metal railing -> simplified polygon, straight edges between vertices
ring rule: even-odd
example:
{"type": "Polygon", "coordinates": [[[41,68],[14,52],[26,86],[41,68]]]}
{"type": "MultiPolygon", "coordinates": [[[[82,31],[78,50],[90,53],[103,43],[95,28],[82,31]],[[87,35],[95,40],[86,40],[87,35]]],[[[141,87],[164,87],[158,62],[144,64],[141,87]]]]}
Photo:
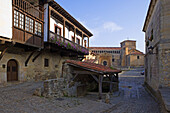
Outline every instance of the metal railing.
{"type": "Polygon", "coordinates": [[[14,6],[24,11],[25,12],[26,12],[32,15],[33,16],[38,18],[42,20],[43,18],[43,12],[39,10],[39,7],[37,7],[37,8],[28,2],[24,0],[12,0],[13,6],[14,6]]]}
{"type": "Polygon", "coordinates": [[[51,31],[50,32],[49,42],[57,44],[58,46],[65,47],[65,48],[74,50],[87,54],[89,53],[89,50],[86,48],[72,41],[71,41],[68,39],[56,34],[57,33],[55,33],[51,31]]]}

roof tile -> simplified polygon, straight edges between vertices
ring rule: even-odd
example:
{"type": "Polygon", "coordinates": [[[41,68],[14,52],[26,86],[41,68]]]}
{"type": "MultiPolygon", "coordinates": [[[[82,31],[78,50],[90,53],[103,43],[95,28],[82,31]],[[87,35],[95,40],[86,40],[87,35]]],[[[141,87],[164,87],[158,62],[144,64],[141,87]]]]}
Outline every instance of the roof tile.
{"type": "Polygon", "coordinates": [[[116,69],[112,69],[109,67],[99,64],[92,63],[88,62],[85,62],[73,60],[66,60],[65,63],[74,64],[72,65],[77,65],[77,66],[89,69],[103,73],[120,73],[121,71],[116,69]]]}

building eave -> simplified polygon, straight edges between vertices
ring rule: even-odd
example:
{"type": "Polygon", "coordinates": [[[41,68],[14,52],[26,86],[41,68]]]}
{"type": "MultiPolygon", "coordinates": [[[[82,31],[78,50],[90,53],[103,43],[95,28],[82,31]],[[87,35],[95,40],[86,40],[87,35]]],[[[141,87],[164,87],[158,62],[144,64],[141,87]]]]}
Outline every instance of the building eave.
{"type": "Polygon", "coordinates": [[[80,23],[72,16],[63,8],[56,2],[52,0],[53,1],[49,2],[49,5],[52,7],[62,15],[65,17],[74,24],[80,29],[88,35],[90,37],[94,35],[88,30],[80,23]]]}
{"type": "Polygon", "coordinates": [[[149,8],[147,12],[146,18],[144,23],[143,30],[141,31],[146,32],[147,27],[149,22],[154,8],[157,1],[158,0],[151,0],[149,6],[149,8]]]}

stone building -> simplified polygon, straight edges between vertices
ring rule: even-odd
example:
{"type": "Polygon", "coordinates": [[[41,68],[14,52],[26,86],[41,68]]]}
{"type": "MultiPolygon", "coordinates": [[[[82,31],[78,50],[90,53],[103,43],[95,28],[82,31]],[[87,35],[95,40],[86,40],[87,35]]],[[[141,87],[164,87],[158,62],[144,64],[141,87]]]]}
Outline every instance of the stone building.
{"type": "MultiPolygon", "coordinates": [[[[94,53],[96,57],[96,58],[95,62],[97,63],[111,67],[119,67],[120,65],[120,52],[121,48],[119,47],[90,47],[90,53],[94,53]]],[[[87,59],[94,59],[91,57],[89,55],[87,59]]]]}
{"type": "Polygon", "coordinates": [[[67,59],[71,59],[80,60],[89,53],[87,47],[89,47],[89,39],[93,34],[89,31],[56,2],[53,0],[5,0],[4,2],[0,1],[1,5],[0,10],[0,16],[4,18],[0,18],[0,79],[0,83],[4,83],[13,81],[42,80],[51,78],[55,78],[60,77],[62,69],[62,63],[67,59]]]}
{"type": "Polygon", "coordinates": [[[139,66],[143,67],[144,65],[144,54],[141,52],[135,49],[131,49],[126,57],[127,61],[127,66],[130,67],[141,67],[139,66]]]}
{"type": "Polygon", "coordinates": [[[130,40],[126,40],[120,43],[122,47],[90,47],[90,55],[86,56],[86,61],[94,61],[92,62],[104,65],[111,67],[118,67],[116,68],[123,67],[143,67],[144,65],[144,54],[138,50],[136,48],[136,41],[130,40]]]}
{"type": "Polygon", "coordinates": [[[122,67],[130,67],[128,66],[133,67],[137,67],[144,66],[144,54],[138,50],[136,50],[136,41],[130,40],[126,40],[120,43],[121,45],[121,52],[120,59],[120,63],[122,67]]]}
{"type": "Polygon", "coordinates": [[[165,92],[170,92],[170,88],[169,90],[170,84],[170,26],[170,15],[169,17],[170,11],[170,1],[168,0],[151,0],[144,25],[143,30],[145,33],[146,52],[145,61],[145,83],[148,88],[152,93],[154,95],[160,99],[164,100],[164,103],[166,110],[170,111],[170,104],[167,102],[170,102],[169,95],[165,92]],[[160,97],[161,94],[161,99],[160,97]]]}

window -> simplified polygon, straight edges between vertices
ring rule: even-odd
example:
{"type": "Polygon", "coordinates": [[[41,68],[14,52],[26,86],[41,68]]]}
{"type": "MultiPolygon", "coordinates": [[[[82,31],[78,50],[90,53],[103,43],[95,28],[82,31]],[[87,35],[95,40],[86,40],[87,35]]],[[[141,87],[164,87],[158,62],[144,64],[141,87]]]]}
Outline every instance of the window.
{"type": "Polygon", "coordinates": [[[103,64],[105,66],[107,66],[107,61],[104,61],[103,64]]]}
{"type": "Polygon", "coordinates": [[[137,59],[140,59],[139,55],[138,57],[137,55],[137,59]]]}
{"type": "Polygon", "coordinates": [[[112,62],[116,61],[114,60],[116,59],[112,59],[112,62]]]}
{"type": "Polygon", "coordinates": [[[35,34],[41,36],[42,34],[41,35],[42,31],[42,27],[41,23],[35,22],[35,34]]]}
{"type": "Polygon", "coordinates": [[[78,38],[76,38],[76,43],[80,45],[80,39],[78,38]]]}
{"type": "Polygon", "coordinates": [[[14,12],[14,26],[17,27],[19,26],[19,11],[18,13],[15,9],[14,12]]]}
{"type": "Polygon", "coordinates": [[[44,67],[48,67],[49,65],[49,60],[48,59],[44,59],[44,67]]]}
{"type": "Polygon", "coordinates": [[[55,25],[55,33],[60,36],[61,36],[61,28],[59,26],[55,25]]]}
{"type": "Polygon", "coordinates": [[[20,14],[19,19],[19,28],[24,29],[24,15],[20,13],[19,16],[20,14]]]}
{"type": "Polygon", "coordinates": [[[33,19],[30,18],[26,16],[26,19],[25,30],[30,32],[33,33],[33,19]]]}

